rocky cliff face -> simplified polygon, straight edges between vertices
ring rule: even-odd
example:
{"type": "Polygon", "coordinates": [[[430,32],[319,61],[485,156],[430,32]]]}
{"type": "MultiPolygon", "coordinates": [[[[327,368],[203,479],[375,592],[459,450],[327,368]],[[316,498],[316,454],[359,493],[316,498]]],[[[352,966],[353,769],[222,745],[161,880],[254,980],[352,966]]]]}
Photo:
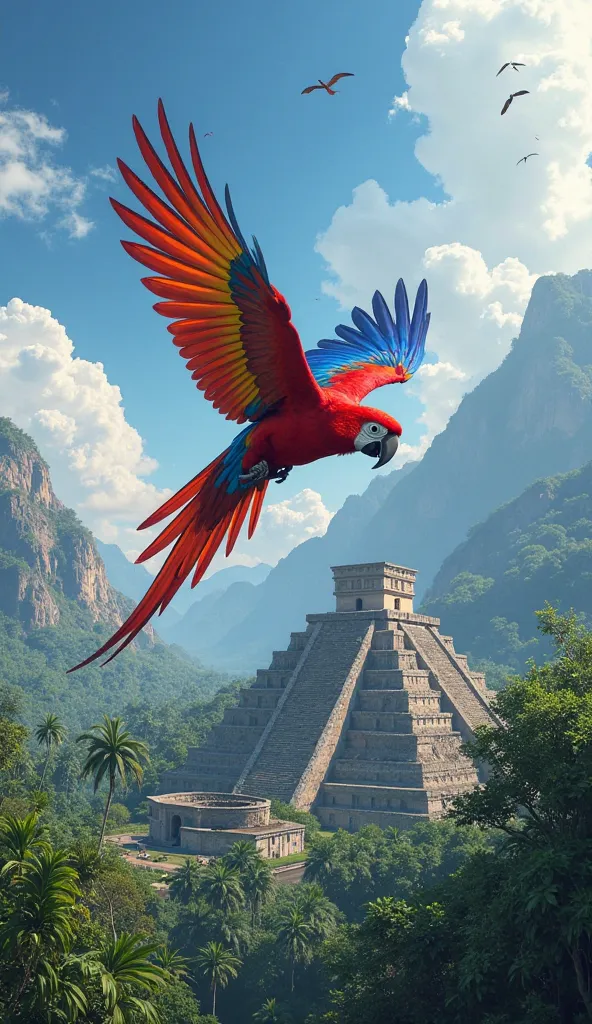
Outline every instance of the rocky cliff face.
{"type": "Polygon", "coordinates": [[[62,613],[61,598],[73,600],[90,615],[92,621],[117,627],[127,612],[128,604],[110,585],[92,535],[80,523],[73,512],[62,505],[53,492],[48,468],[31,439],[5,418],[0,418],[0,611],[12,618],[18,619],[26,630],[58,624],[62,613]]]}

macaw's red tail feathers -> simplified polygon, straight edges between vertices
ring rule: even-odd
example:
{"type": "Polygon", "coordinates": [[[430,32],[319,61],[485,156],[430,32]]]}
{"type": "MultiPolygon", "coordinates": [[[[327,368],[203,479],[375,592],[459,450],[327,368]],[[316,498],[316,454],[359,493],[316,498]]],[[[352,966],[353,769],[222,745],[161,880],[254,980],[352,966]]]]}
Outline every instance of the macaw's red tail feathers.
{"type": "Polygon", "coordinates": [[[194,569],[192,588],[199,583],[227,534],[226,555],[233,549],[245,519],[250,508],[249,537],[255,531],[269,481],[263,481],[247,490],[239,489],[229,493],[219,479],[219,470],[227,453],[225,452],[169,500],[142,524],[142,528],[153,525],[183,506],[175,517],[139,557],[136,562],[141,562],[161,552],[174,541],[174,545],[162,567],[145,595],[127,619],[111,638],[89,657],[69,671],[73,672],[91,663],[111,651],[107,663],[131,643],[156,612],[162,613],[194,569]]]}

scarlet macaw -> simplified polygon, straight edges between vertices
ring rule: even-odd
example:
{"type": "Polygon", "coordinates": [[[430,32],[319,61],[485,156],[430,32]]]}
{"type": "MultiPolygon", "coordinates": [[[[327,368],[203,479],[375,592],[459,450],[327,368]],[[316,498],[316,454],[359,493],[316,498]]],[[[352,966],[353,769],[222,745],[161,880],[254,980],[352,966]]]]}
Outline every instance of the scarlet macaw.
{"type": "Polygon", "coordinates": [[[305,354],[285,299],[271,284],[257,239],[250,250],[236,221],[228,189],[225,194],[228,219],[223,214],[204,171],[192,125],[189,134],[191,156],[200,195],[181,158],[160,100],[157,114],[163,140],[176,180],[161,161],[135,117],[132,123],[141,154],[168,203],[159,198],[119,159],[118,164],[125,182],[154,219],[148,220],[111,198],[112,205],[125,224],[149,244],[121,241],[127,253],[159,276],[143,277],[143,285],[162,299],[153,309],[174,321],[167,327],[200,390],[226,418],[248,424],[218,457],[138,527],[149,528],[176,512],[176,516],[137,559],[139,564],[175,544],[144,597],[112,637],[76,668],[83,667],[114,648],[109,661],[131,642],[157,611],[162,612],[194,569],[192,588],[200,581],[226,536],[226,556],[232,551],[250,508],[248,538],[254,534],[270,479],[283,483],[291,469],[329,456],[360,452],[377,459],[374,469],[385,465],[395,456],[402,427],[387,413],[359,403],[370,391],[385,384],[407,381],[422,362],[429,319],[426,281],[420,284],[411,321],[404,282],[396,284],[394,320],[380,292],[371,300],[375,320],[356,306],[351,314],[354,327],[338,326],[335,332],[341,340],[321,340],[317,348],[305,354]]]}

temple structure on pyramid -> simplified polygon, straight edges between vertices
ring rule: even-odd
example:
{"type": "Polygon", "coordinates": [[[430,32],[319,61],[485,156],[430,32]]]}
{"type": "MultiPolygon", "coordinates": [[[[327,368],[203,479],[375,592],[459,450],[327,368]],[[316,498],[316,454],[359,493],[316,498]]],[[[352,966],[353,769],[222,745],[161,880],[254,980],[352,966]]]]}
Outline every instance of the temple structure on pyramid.
{"type": "Polygon", "coordinates": [[[498,724],[482,674],[469,671],[466,657],[455,652],[452,638],[439,633],[440,620],[413,612],[415,570],[385,562],[334,567],[335,612],[308,615],[306,631],[293,633],[287,650],[274,652],[269,668],[258,671],[255,683],[241,691],[238,705],[226,710],[223,722],[213,729],[202,747],[190,749],[184,767],[164,773],[160,792],[242,793],[257,797],[276,797],[300,809],[313,810],[326,828],[358,829],[368,823],[406,828],[420,820],[440,817],[453,798],[477,785],[479,769],[460,752],[461,742],[471,738],[476,726],[498,724]]]}

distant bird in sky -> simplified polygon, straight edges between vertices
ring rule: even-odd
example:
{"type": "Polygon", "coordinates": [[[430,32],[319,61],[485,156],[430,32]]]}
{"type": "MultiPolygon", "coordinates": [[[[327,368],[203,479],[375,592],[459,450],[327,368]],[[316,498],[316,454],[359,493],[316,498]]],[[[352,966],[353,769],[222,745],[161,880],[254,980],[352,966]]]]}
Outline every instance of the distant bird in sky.
{"type": "Polygon", "coordinates": [[[496,77],[500,75],[506,68],[511,66],[516,72],[520,66],[526,66],[524,63],[511,61],[503,64],[499,71],[497,72],[496,77]]]}
{"type": "Polygon", "coordinates": [[[527,160],[531,157],[535,155],[539,155],[538,153],[534,152],[532,152],[523,157],[518,161],[517,162],[517,167],[521,161],[522,162],[526,163],[527,160]]]}
{"type": "Polygon", "coordinates": [[[204,134],[204,138],[209,136],[213,136],[213,132],[207,132],[204,134]]]}
{"type": "Polygon", "coordinates": [[[331,88],[339,80],[344,77],[354,77],[353,73],[338,73],[333,76],[327,84],[321,80],[318,80],[319,84],[313,85],[306,88],[302,91],[301,95],[308,94],[315,90],[323,89],[330,95],[334,95],[338,91],[331,88]]]}
{"type": "Polygon", "coordinates": [[[524,95],[529,94],[529,90],[519,90],[518,92],[512,93],[505,103],[501,111],[501,115],[504,115],[510,106],[512,102],[515,97],[524,95]]]}

